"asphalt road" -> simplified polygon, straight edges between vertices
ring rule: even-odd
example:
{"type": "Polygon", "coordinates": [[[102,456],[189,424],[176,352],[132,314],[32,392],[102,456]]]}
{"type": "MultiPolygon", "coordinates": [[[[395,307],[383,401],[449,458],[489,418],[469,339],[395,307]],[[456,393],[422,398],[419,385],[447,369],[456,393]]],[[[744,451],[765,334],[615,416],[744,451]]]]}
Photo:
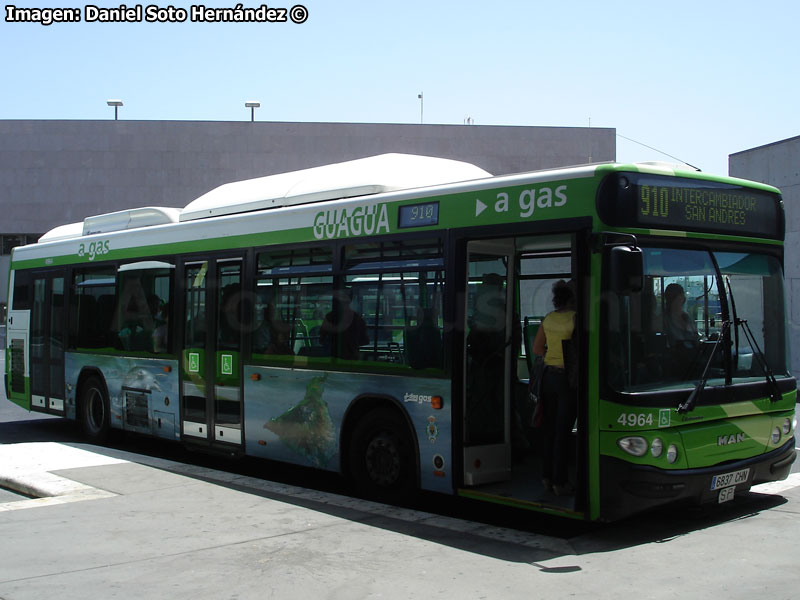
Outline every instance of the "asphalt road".
{"type": "MultiPolygon", "coordinates": [[[[519,514],[442,503],[440,497],[424,499],[412,507],[388,507],[349,498],[338,477],[250,460],[235,462],[188,453],[179,445],[133,436],[116,436],[106,448],[85,446],[75,426],[66,420],[24,411],[2,398],[0,402],[0,443],[35,448],[59,441],[64,449],[125,458],[122,463],[63,471],[58,475],[99,490],[115,489],[117,497],[27,510],[0,511],[4,550],[0,550],[0,599],[46,598],[48,591],[63,597],[168,598],[181,583],[184,594],[173,597],[212,598],[442,598],[621,598],[636,592],[643,598],[753,597],[794,598],[797,593],[797,541],[800,537],[800,464],[796,463],[788,481],[740,494],[730,503],[705,510],[673,509],[646,514],[612,525],[583,525],[547,517],[519,521],[519,514]],[[147,580],[151,594],[120,585],[120,577],[133,577],[132,564],[146,565],[150,572],[136,575],[136,582],[147,580]],[[108,519],[109,532],[86,530],[89,516],[108,519]],[[281,594],[264,592],[252,574],[274,580],[281,594]],[[180,515],[171,503],[186,503],[203,498],[180,515]],[[195,589],[189,573],[202,572],[203,586],[195,589]],[[304,559],[318,565],[318,569],[297,567],[304,559]],[[175,572],[173,561],[183,561],[184,571],[175,572]],[[83,597],[78,591],[78,582],[90,591],[83,597]],[[136,561],[130,554],[153,553],[136,561]],[[171,555],[167,551],[172,543],[180,547],[171,555]],[[234,513],[220,515],[222,505],[234,513]],[[116,563],[109,556],[121,552],[116,563]]],[[[22,498],[0,491],[0,507],[24,503],[22,498]]]]}

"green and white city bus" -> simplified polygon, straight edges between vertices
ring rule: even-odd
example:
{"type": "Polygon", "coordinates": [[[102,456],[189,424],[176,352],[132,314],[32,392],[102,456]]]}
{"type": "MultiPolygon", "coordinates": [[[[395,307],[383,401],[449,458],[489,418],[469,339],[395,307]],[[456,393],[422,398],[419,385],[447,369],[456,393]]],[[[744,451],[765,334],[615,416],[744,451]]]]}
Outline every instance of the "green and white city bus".
{"type": "Polygon", "coordinates": [[[24,408],[76,420],[90,440],[101,441],[114,428],[179,441],[196,449],[260,457],[342,473],[364,494],[390,500],[420,489],[589,520],[611,520],[670,502],[724,503],[755,484],[786,478],[794,458],[796,381],[790,374],[783,269],[784,212],[779,191],[765,185],[657,164],[603,164],[494,177],[475,166],[450,160],[404,155],[381,156],[223,185],[180,209],[147,207],[91,217],[50,231],[36,243],[14,249],[11,264],[6,361],[6,395],[24,408]],[[541,481],[542,426],[535,426],[532,341],[542,319],[552,308],[552,286],[558,280],[570,281],[578,301],[571,359],[577,411],[570,441],[569,469],[575,495],[557,495],[541,481]],[[667,322],[678,285],[684,297],[683,324],[695,331],[691,340],[674,337],[667,322]]]}

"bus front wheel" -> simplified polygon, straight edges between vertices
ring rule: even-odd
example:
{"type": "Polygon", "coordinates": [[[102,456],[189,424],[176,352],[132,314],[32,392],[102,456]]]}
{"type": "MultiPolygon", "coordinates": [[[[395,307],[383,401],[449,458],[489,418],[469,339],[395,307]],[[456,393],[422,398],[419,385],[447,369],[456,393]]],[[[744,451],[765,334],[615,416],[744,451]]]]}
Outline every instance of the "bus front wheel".
{"type": "Polygon", "coordinates": [[[79,409],[79,420],[81,429],[86,437],[93,442],[102,443],[107,439],[110,428],[110,410],[108,398],[102,380],[95,376],[91,376],[81,385],[79,409]]]}
{"type": "Polygon", "coordinates": [[[386,500],[406,499],[413,495],[416,486],[414,452],[407,426],[395,412],[387,409],[377,409],[366,414],[355,427],[350,450],[350,471],[357,490],[361,494],[371,498],[386,500]]]}

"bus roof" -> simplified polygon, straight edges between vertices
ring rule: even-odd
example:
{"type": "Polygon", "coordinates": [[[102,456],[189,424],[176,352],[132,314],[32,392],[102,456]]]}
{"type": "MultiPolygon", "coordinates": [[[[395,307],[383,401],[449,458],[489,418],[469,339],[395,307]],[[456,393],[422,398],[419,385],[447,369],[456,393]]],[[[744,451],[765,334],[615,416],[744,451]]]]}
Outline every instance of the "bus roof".
{"type": "Polygon", "coordinates": [[[159,229],[153,226],[198,223],[206,219],[318,202],[365,198],[384,195],[432,193],[474,191],[505,185],[524,185],[558,179],[601,176],[617,171],[629,171],[670,175],[742,185],[771,192],[780,192],[771,186],[732,178],[709,175],[676,165],[663,163],[641,163],[635,164],[601,163],[555,168],[494,177],[486,171],[470,163],[448,159],[414,155],[391,153],[339,163],[224,184],[210,191],[191,202],[183,209],[161,207],[144,207],[87,217],[84,221],[60,226],[49,231],[38,240],[43,243],[65,241],[90,235],[138,229],[159,229]]]}
{"type": "Polygon", "coordinates": [[[491,178],[490,173],[470,163],[450,159],[395,153],[389,153],[339,163],[224,184],[211,190],[191,202],[183,209],[163,207],[141,207],[88,217],[81,222],[58,226],[43,235],[38,242],[48,242],[78,238],[87,235],[203,219],[212,217],[329,200],[342,199],[431,186],[491,178]]]}
{"type": "Polygon", "coordinates": [[[212,190],[188,204],[180,215],[180,222],[236,213],[336,199],[340,199],[442,184],[459,182],[492,177],[490,173],[470,163],[455,160],[413,155],[391,153],[334,164],[225,184],[212,190]]]}

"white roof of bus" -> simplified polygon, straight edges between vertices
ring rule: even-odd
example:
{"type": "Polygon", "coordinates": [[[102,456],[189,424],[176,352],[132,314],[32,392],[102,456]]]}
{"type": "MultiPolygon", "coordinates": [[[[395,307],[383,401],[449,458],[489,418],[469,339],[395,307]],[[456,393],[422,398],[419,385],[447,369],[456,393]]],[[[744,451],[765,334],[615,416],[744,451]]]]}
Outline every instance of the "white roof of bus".
{"type": "Polygon", "coordinates": [[[188,204],[180,215],[180,221],[186,221],[255,210],[357,196],[480,179],[491,177],[490,173],[472,164],[454,160],[404,154],[384,154],[345,162],[225,184],[212,190],[188,204]]]}
{"type": "Polygon", "coordinates": [[[184,210],[166,207],[142,207],[88,217],[82,222],[59,226],[43,235],[38,242],[53,242],[95,234],[189,221],[256,210],[446,184],[491,178],[492,174],[472,164],[455,160],[404,154],[385,154],[345,162],[225,184],[210,191],[188,204],[184,210]]]}
{"type": "Polygon", "coordinates": [[[47,232],[39,238],[38,242],[42,243],[79,237],[83,234],[84,223],[82,222],[60,225],[47,232]]]}

